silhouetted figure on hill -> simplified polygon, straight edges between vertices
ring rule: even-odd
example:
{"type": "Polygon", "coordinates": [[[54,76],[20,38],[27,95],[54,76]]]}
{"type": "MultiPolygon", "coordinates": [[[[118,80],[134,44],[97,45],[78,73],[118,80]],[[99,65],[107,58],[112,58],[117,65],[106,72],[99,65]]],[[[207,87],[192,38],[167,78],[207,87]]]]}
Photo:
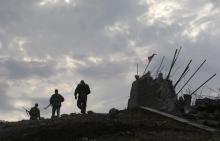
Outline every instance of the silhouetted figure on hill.
{"type": "Polygon", "coordinates": [[[50,103],[52,106],[52,117],[51,118],[55,117],[55,113],[56,111],[58,118],[60,115],[60,113],[61,103],[64,102],[64,97],[58,93],[58,89],[55,89],[55,94],[52,95],[50,99],[50,103]]]}
{"type": "Polygon", "coordinates": [[[139,78],[139,75],[135,75],[135,79],[138,80],[139,80],[140,76],[139,78]]]}
{"type": "Polygon", "coordinates": [[[147,78],[148,81],[152,81],[153,79],[151,75],[151,72],[149,71],[145,74],[144,74],[142,79],[145,78],[147,78]]]}
{"type": "Polygon", "coordinates": [[[39,120],[40,118],[40,111],[38,107],[38,105],[36,102],[35,106],[30,109],[29,113],[30,117],[30,120],[39,120]]]}
{"type": "Polygon", "coordinates": [[[156,79],[163,80],[163,73],[160,72],[158,75],[158,78],[156,79]]]}
{"type": "Polygon", "coordinates": [[[87,99],[87,95],[90,94],[90,90],[89,85],[84,82],[84,80],[81,80],[80,84],[78,84],[75,90],[74,96],[75,94],[75,99],[77,99],[77,106],[81,111],[82,114],[85,114],[86,112],[87,99]],[[78,95],[78,100],[77,98],[78,95]]]}
{"type": "Polygon", "coordinates": [[[164,80],[163,77],[163,73],[160,72],[158,75],[159,76],[155,79],[156,83],[160,83],[164,80]]]}

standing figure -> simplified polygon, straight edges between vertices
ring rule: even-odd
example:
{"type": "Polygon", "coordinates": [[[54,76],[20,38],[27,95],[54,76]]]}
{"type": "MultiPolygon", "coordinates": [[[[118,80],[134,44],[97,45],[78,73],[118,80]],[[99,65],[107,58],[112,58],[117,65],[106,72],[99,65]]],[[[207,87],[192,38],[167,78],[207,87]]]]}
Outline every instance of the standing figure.
{"type": "Polygon", "coordinates": [[[75,94],[75,99],[77,99],[77,106],[81,111],[82,114],[85,114],[86,113],[87,99],[87,95],[90,94],[90,90],[89,85],[84,82],[84,80],[81,80],[80,84],[78,84],[75,90],[74,96],[75,94]]]}
{"type": "Polygon", "coordinates": [[[28,111],[30,116],[30,120],[40,120],[40,111],[38,107],[38,105],[36,102],[35,106],[30,109],[30,111],[28,111]]]}
{"type": "Polygon", "coordinates": [[[50,99],[50,103],[52,106],[52,114],[51,118],[54,118],[55,116],[55,112],[57,112],[57,117],[61,116],[60,115],[60,113],[61,103],[64,102],[64,97],[58,93],[58,89],[55,89],[55,94],[52,95],[50,99]]]}

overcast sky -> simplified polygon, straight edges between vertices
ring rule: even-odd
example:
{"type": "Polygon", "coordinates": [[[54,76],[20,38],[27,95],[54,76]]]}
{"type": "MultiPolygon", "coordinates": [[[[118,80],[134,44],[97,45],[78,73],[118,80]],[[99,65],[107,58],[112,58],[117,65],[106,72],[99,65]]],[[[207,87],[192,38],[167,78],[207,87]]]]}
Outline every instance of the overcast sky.
{"type": "MultiPolygon", "coordinates": [[[[88,0],[0,0],[0,108],[0,120],[19,120],[28,118],[22,108],[23,106],[29,108],[36,103],[38,103],[44,117],[49,117],[52,109],[44,110],[42,108],[48,105],[50,96],[54,93],[55,87],[66,98],[60,113],[68,113],[79,112],[76,105],[73,94],[76,85],[82,78],[90,85],[92,93],[89,95],[88,104],[88,110],[92,110],[96,112],[107,112],[110,108],[115,107],[123,110],[126,107],[131,85],[133,81],[136,70],[136,63],[139,63],[139,73],[143,74],[144,66],[147,62],[147,57],[154,53],[158,54],[153,60],[149,68],[151,70],[158,66],[162,57],[166,55],[164,73],[167,73],[175,49],[183,46],[182,51],[173,72],[178,71],[170,77],[175,81],[178,75],[190,59],[194,59],[189,73],[194,71],[204,59],[208,59],[206,63],[190,84],[195,88],[204,81],[212,74],[220,72],[219,60],[220,46],[219,48],[220,34],[220,0],[201,0],[197,1],[187,0],[88,0]]],[[[218,74],[207,86],[216,89],[219,87],[220,81],[218,74]]]]}

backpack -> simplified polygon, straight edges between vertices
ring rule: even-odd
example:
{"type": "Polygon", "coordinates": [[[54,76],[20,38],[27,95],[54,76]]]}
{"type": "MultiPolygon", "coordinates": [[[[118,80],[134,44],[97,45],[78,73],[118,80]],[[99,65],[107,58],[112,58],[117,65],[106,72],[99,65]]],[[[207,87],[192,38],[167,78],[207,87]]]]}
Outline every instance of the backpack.
{"type": "Polygon", "coordinates": [[[30,109],[29,113],[31,117],[33,116],[34,117],[38,116],[39,113],[37,108],[34,107],[30,109]]]}
{"type": "Polygon", "coordinates": [[[91,93],[89,86],[86,84],[85,87],[85,92],[87,95],[91,93]]]}

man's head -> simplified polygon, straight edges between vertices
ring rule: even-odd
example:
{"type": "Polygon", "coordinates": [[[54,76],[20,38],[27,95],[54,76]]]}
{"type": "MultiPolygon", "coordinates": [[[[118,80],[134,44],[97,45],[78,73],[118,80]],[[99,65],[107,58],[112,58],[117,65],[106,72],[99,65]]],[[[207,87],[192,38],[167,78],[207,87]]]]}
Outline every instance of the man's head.
{"type": "Polygon", "coordinates": [[[163,73],[160,72],[158,76],[158,78],[163,78],[163,73]]]}
{"type": "Polygon", "coordinates": [[[58,89],[55,89],[55,94],[58,94],[58,89]]]}
{"type": "Polygon", "coordinates": [[[81,80],[80,82],[81,84],[85,84],[84,80],[81,80]]]}
{"type": "Polygon", "coordinates": [[[38,107],[38,103],[37,104],[36,102],[35,107],[38,107]]]}

